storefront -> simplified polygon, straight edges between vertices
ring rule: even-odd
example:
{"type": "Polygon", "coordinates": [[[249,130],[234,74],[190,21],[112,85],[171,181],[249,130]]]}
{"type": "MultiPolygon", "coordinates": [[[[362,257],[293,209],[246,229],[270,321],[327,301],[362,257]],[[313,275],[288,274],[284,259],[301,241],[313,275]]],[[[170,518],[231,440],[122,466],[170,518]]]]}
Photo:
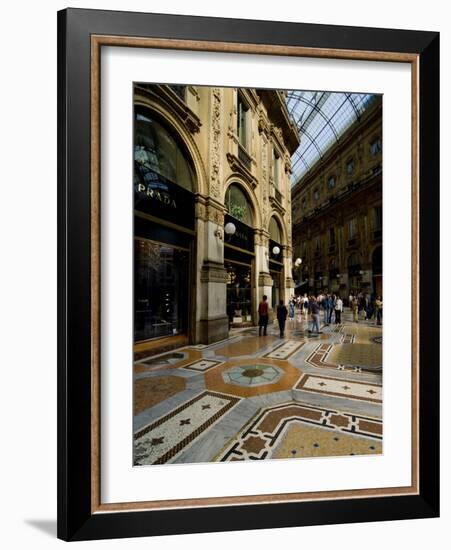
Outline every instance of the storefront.
{"type": "Polygon", "coordinates": [[[272,216],[269,226],[269,233],[270,233],[268,254],[269,260],[269,269],[272,280],[272,290],[271,307],[275,310],[282,297],[282,278],[283,274],[282,247],[282,235],[279,224],[276,219],[272,216]]]}
{"type": "Polygon", "coordinates": [[[194,202],[195,176],[191,160],[181,141],[166,123],[155,116],[149,109],[137,106],[135,110],[134,179],[134,334],[135,342],[183,334],[189,337],[192,305],[190,289],[192,274],[195,229],[194,216],[194,202]]]}
{"type": "Polygon", "coordinates": [[[254,290],[253,285],[255,265],[254,238],[253,220],[251,206],[243,190],[236,184],[231,184],[226,192],[225,203],[228,212],[225,216],[224,225],[233,224],[234,230],[233,234],[226,235],[224,245],[224,264],[227,271],[227,290],[226,300],[229,323],[235,325],[241,325],[245,323],[253,324],[254,298],[254,290]]]}

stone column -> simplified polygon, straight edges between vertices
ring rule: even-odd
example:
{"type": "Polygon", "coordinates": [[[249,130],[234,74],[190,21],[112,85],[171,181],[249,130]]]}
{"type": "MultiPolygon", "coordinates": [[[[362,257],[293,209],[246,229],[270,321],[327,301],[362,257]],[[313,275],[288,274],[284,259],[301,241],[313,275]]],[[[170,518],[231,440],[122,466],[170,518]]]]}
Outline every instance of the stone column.
{"type": "Polygon", "coordinates": [[[210,198],[199,197],[197,205],[198,217],[197,223],[198,235],[198,264],[197,276],[199,284],[196,298],[197,324],[198,328],[196,342],[207,344],[226,338],[228,334],[228,318],[226,310],[226,293],[227,273],[224,267],[224,236],[223,225],[224,221],[222,205],[210,198]]]}
{"type": "Polygon", "coordinates": [[[342,299],[348,296],[349,296],[349,279],[348,272],[347,270],[345,271],[340,271],[341,276],[339,280],[339,293],[342,299]]]}
{"type": "Polygon", "coordinates": [[[363,292],[372,294],[374,291],[373,287],[373,283],[372,264],[370,263],[363,263],[362,266],[362,270],[363,272],[361,278],[361,286],[363,292]]]}
{"type": "Polygon", "coordinates": [[[282,298],[286,305],[294,292],[295,283],[292,276],[292,250],[291,246],[286,245],[282,246],[283,261],[283,265],[282,280],[284,286],[281,293],[281,300],[282,298]]]}
{"type": "Polygon", "coordinates": [[[258,309],[258,305],[264,295],[268,296],[268,301],[270,312],[271,314],[272,294],[272,287],[273,283],[272,278],[269,272],[269,256],[268,252],[269,240],[269,233],[261,229],[257,229],[254,234],[255,244],[255,263],[257,278],[257,294],[255,302],[255,308],[256,320],[258,317],[257,311],[258,309]]]}

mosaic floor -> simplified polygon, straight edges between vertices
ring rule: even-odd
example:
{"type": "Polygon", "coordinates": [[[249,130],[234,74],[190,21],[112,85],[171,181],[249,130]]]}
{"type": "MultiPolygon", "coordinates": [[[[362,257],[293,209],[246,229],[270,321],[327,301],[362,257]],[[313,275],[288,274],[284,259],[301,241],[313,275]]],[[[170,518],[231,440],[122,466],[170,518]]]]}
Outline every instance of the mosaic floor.
{"type": "Polygon", "coordinates": [[[209,345],[187,346],[149,358],[142,352],[137,355],[134,367],[134,464],[139,465],[252,460],[374,454],[382,454],[382,329],[369,322],[352,323],[350,314],[345,312],[342,325],[322,326],[320,335],[309,334],[306,320],[300,317],[288,322],[285,339],[279,339],[277,325],[269,326],[267,336],[258,337],[257,329],[234,329],[227,340],[209,345]]]}

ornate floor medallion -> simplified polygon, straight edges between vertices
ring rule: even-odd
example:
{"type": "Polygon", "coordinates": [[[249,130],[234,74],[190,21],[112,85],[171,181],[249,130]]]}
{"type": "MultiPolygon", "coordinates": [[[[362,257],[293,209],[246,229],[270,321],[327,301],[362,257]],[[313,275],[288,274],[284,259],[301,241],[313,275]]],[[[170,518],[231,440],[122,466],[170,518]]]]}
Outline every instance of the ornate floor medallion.
{"type": "Polygon", "coordinates": [[[283,376],[284,371],[278,367],[273,365],[257,364],[255,365],[251,365],[237,366],[223,372],[222,375],[224,382],[241,386],[252,386],[254,387],[262,385],[275,383],[283,376]]]}

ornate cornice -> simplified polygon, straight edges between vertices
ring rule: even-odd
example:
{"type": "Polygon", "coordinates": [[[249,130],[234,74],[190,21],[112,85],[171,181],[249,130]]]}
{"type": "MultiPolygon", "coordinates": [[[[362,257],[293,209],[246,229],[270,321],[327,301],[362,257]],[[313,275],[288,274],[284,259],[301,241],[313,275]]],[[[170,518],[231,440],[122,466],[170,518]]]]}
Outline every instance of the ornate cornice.
{"type": "Polygon", "coordinates": [[[231,153],[227,153],[227,159],[229,163],[230,167],[233,172],[237,173],[250,185],[254,188],[257,186],[258,182],[257,178],[255,178],[252,174],[244,165],[235,155],[231,153]]]}
{"type": "Polygon", "coordinates": [[[275,210],[282,216],[284,216],[286,211],[285,209],[279,201],[273,196],[269,196],[269,200],[272,207],[275,210]]]}

